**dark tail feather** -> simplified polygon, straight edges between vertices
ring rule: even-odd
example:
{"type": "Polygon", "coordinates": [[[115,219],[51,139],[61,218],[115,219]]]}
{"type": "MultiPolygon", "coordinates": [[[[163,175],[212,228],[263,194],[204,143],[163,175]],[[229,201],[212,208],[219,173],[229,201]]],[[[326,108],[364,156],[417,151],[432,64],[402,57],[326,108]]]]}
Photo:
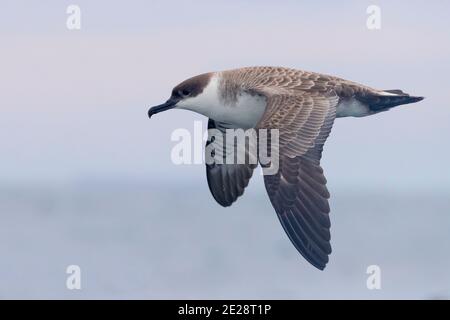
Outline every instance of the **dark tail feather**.
{"type": "Polygon", "coordinates": [[[424,99],[424,97],[416,96],[412,96],[400,90],[384,90],[383,92],[394,95],[383,95],[382,93],[378,94],[371,95],[367,95],[363,97],[359,97],[358,100],[362,101],[362,102],[367,104],[371,110],[376,111],[380,111],[394,107],[400,105],[413,103],[418,102],[424,99]]]}

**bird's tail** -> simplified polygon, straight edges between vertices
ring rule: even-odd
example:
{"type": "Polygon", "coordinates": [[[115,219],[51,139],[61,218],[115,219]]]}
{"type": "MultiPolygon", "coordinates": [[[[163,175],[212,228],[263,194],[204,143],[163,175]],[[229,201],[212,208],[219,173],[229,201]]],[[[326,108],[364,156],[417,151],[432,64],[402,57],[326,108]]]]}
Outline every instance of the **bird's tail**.
{"type": "Polygon", "coordinates": [[[400,90],[383,90],[374,95],[372,95],[360,98],[361,101],[367,104],[372,111],[383,111],[399,105],[408,104],[418,102],[424,99],[424,97],[416,96],[412,96],[400,90]]]}

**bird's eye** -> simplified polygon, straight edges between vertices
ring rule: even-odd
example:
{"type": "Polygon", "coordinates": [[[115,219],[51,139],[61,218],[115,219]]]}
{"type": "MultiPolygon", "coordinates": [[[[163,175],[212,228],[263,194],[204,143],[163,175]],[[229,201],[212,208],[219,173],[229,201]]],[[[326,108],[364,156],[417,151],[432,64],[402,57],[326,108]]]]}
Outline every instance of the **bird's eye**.
{"type": "Polygon", "coordinates": [[[190,91],[186,89],[185,89],[181,91],[181,95],[184,96],[189,96],[190,95],[190,91]]]}

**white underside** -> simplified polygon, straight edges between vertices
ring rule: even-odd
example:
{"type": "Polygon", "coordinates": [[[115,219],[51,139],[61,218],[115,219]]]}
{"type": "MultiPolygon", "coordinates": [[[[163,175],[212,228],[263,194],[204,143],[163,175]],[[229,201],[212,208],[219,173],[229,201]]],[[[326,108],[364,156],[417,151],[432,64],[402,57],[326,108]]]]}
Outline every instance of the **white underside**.
{"type": "Polygon", "coordinates": [[[264,97],[251,95],[247,94],[241,94],[238,98],[237,103],[222,107],[217,113],[213,115],[217,120],[232,124],[244,129],[253,128],[257,125],[259,121],[262,117],[266,109],[266,100],[264,97]]]}
{"type": "Polygon", "coordinates": [[[370,110],[368,106],[362,103],[355,99],[347,99],[349,100],[344,100],[340,102],[337,106],[336,111],[336,117],[362,117],[367,116],[373,114],[373,111],[370,110]]]}

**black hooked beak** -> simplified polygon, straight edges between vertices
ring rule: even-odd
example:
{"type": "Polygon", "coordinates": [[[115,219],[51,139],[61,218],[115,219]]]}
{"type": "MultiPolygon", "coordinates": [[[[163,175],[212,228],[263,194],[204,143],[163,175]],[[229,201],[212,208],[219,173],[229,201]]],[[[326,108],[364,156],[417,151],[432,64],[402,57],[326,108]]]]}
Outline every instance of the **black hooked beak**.
{"type": "Polygon", "coordinates": [[[149,108],[148,115],[150,119],[154,114],[174,108],[176,104],[179,101],[177,101],[170,99],[168,101],[163,104],[149,108]]]}

